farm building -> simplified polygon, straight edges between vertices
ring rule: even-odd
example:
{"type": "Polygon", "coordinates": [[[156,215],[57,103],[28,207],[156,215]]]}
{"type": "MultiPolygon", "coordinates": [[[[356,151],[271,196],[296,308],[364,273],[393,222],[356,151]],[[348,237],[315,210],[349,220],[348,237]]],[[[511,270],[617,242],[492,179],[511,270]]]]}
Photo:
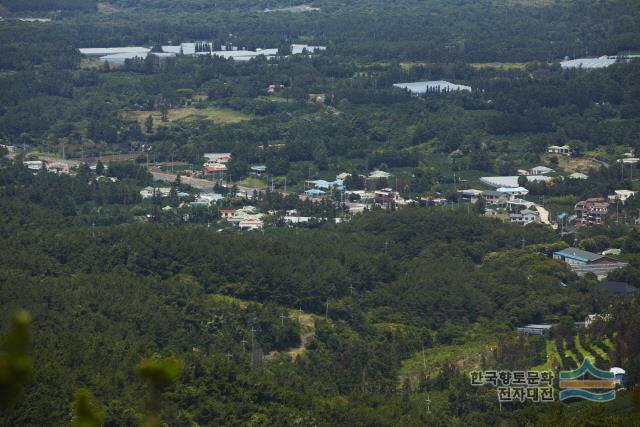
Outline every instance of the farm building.
{"type": "Polygon", "coordinates": [[[593,273],[600,279],[604,278],[610,271],[627,266],[627,263],[621,262],[603,255],[590,252],[572,247],[570,247],[554,253],[552,258],[566,262],[575,273],[579,275],[583,275],[589,273],[593,273]]]}
{"type": "Polygon", "coordinates": [[[404,83],[397,83],[392,85],[395,87],[406,90],[413,94],[419,95],[420,94],[425,94],[429,92],[445,92],[468,91],[472,90],[471,86],[460,85],[445,81],[440,80],[436,81],[427,81],[404,83]]]}
{"type": "MultiPolygon", "coordinates": [[[[519,176],[494,176],[492,177],[481,177],[480,180],[483,183],[489,186],[496,188],[512,188],[519,187],[519,176]]],[[[552,180],[552,178],[544,175],[529,175],[525,177],[528,181],[535,182],[546,182],[552,180]]]]}
{"type": "Polygon", "coordinates": [[[81,54],[86,56],[93,57],[101,57],[109,55],[130,54],[137,54],[137,56],[144,57],[150,52],[150,48],[140,47],[111,47],[109,48],[80,48],[79,50],[81,54]]]}
{"type": "Polygon", "coordinates": [[[102,63],[107,63],[115,65],[123,65],[128,60],[132,60],[137,58],[141,59],[145,59],[149,53],[143,52],[131,52],[129,53],[119,53],[106,55],[99,58],[102,63]]]}
{"type": "Polygon", "coordinates": [[[554,326],[550,324],[530,324],[523,327],[516,328],[519,335],[545,335],[551,332],[551,328],[554,326]]]}
{"type": "Polygon", "coordinates": [[[596,58],[579,58],[571,60],[567,60],[561,61],[560,65],[564,69],[577,68],[588,69],[592,69],[605,68],[610,66],[616,63],[617,59],[614,57],[603,56],[596,58]]]}
{"type": "Polygon", "coordinates": [[[300,54],[305,52],[314,53],[318,51],[322,51],[326,50],[326,46],[315,46],[303,44],[292,44],[291,47],[291,53],[295,55],[296,54],[300,54]]]}

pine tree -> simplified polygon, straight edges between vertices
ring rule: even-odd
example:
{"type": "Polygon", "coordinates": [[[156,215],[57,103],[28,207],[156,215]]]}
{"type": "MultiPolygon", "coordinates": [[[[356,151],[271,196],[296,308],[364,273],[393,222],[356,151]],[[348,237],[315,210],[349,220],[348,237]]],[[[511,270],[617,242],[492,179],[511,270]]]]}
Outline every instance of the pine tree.
{"type": "Polygon", "coordinates": [[[153,118],[151,114],[146,118],[145,123],[145,128],[147,133],[151,133],[153,130],[153,118]]]}

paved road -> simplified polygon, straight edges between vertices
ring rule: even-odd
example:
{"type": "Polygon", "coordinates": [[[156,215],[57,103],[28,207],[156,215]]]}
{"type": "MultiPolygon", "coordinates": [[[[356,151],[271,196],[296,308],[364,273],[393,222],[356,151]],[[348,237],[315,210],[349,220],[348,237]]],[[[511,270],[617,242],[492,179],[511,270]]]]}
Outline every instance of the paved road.
{"type": "MultiPolygon", "coordinates": [[[[215,186],[215,182],[203,179],[193,178],[194,177],[181,176],[181,180],[182,182],[191,186],[202,190],[213,191],[215,186]]],[[[164,172],[152,168],[149,170],[153,176],[154,180],[169,182],[175,182],[177,175],[172,173],[164,172]]]]}
{"type": "MultiPolygon", "coordinates": [[[[181,181],[195,188],[208,191],[213,191],[216,183],[212,181],[204,179],[184,176],[181,176],[181,181]]],[[[152,173],[154,180],[169,182],[173,182],[176,180],[177,174],[162,171],[159,169],[151,166],[148,170],[152,173]]],[[[238,194],[245,196],[250,197],[256,192],[260,193],[265,191],[260,189],[251,187],[241,186],[236,186],[238,194]]],[[[229,184],[223,183],[222,186],[229,189],[233,188],[233,184],[229,184]]]]}

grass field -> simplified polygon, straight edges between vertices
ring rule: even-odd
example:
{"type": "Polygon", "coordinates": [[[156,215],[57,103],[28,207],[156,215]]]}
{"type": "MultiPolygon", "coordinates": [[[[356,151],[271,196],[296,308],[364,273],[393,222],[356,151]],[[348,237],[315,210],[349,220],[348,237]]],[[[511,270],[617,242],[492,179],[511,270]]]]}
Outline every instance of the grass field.
{"type": "Polygon", "coordinates": [[[597,162],[590,159],[584,158],[576,158],[564,156],[555,156],[558,160],[558,164],[556,168],[551,164],[549,160],[552,156],[548,155],[544,155],[541,157],[544,164],[550,165],[551,168],[556,169],[560,169],[569,174],[576,172],[582,172],[588,174],[588,171],[593,168],[598,168],[602,165],[597,162]]]}
{"type": "Polygon", "coordinates": [[[432,348],[425,348],[424,352],[418,351],[410,358],[403,361],[399,373],[399,378],[402,383],[407,378],[414,382],[422,372],[431,375],[437,372],[443,364],[450,363],[454,364],[460,369],[464,371],[475,369],[480,367],[483,354],[495,348],[498,338],[499,333],[487,333],[480,324],[474,324],[467,332],[463,338],[464,344],[438,345],[432,348]]]}
{"type": "Polygon", "coordinates": [[[249,177],[237,183],[239,186],[250,187],[254,188],[263,189],[267,187],[267,184],[262,180],[258,178],[253,177],[249,177]]]}
{"type": "Polygon", "coordinates": [[[154,128],[174,122],[184,122],[188,123],[200,120],[206,120],[215,122],[221,124],[231,124],[252,119],[252,116],[233,110],[210,107],[199,109],[192,107],[186,107],[184,108],[170,109],[168,113],[168,122],[162,122],[160,111],[128,111],[124,112],[124,117],[128,119],[134,119],[140,122],[144,129],[144,123],[148,116],[151,115],[154,123],[154,128]]]}
{"type": "Polygon", "coordinates": [[[100,69],[101,67],[101,61],[97,58],[82,58],[80,62],[80,68],[83,69],[87,70],[92,69],[100,69]]]}

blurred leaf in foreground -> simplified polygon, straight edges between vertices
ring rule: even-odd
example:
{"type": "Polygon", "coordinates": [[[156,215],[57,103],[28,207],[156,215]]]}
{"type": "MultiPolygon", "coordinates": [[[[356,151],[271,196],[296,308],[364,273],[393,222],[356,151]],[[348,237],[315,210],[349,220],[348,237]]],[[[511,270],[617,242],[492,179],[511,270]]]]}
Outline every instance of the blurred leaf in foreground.
{"type": "Polygon", "coordinates": [[[33,363],[29,354],[31,343],[31,325],[32,321],[31,316],[27,311],[22,310],[17,312],[13,317],[8,331],[3,340],[2,352],[0,352],[0,405],[5,406],[14,402],[26,382],[30,379],[33,372],[33,363]]]}

